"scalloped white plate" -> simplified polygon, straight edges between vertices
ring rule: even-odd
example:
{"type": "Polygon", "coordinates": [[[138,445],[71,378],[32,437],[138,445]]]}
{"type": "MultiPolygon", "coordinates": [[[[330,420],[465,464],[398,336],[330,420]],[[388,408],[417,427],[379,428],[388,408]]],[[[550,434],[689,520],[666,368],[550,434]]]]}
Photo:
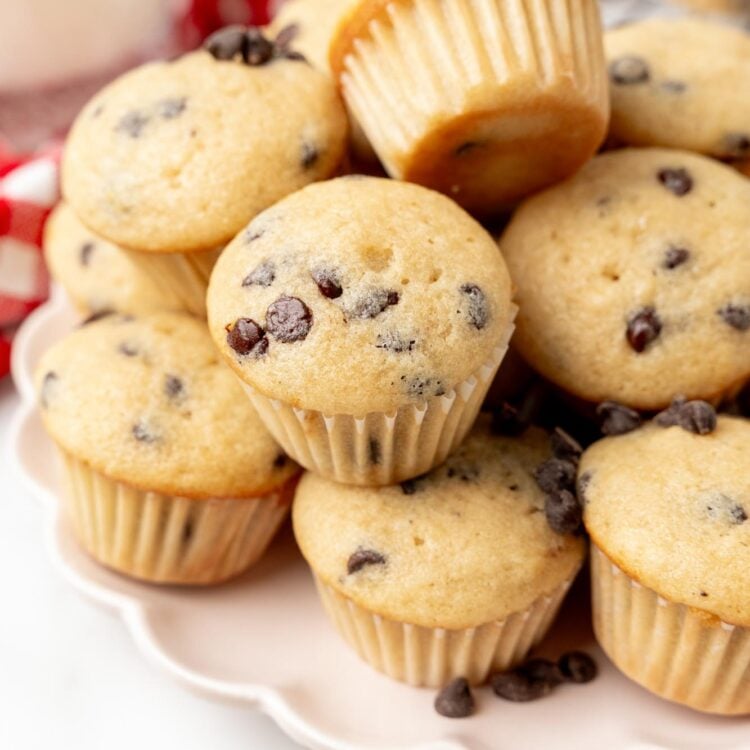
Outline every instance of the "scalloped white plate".
{"type": "Polygon", "coordinates": [[[33,314],[20,331],[14,348],[13,375],[23,400],[11,429],[9,449],[28,489],[41,501],[47,513],[46,542],[54,565],[77,590],[119,614],[141,651],[182,683],[210,697],[244,702],[264,710],[295,740],[309,747],[340,750],[398,748],[413,750],[440,750],[555,747],[559,750],[644,750],[648,748],[738,750],[750,748],[750,720],[706,717],[655,698],[620,675],[595,646],[590,632],[585,581],[579,583],[551,638],[539,651],[553,655],[570,648],[583,648],[596,654],[602,675],[587,686],[566,686],[538,703],[519,705],[502,702],[485,689],[477,691],[479,710],[475,717],[460,721],[443,719],[432,710],[433,691],[409,688],[383,677],[358,660],[332,629],[318,603],[312,581],[288,531],[284,532],[261,563],[241,579],[211,590],[160,588],[134,582],[101,568],[77,547],[58,501],[59,489],[50,445],[36,412],[31,376],[41,353],[78,323],[75,315],[59,293],[52,300],[33,314]]]}

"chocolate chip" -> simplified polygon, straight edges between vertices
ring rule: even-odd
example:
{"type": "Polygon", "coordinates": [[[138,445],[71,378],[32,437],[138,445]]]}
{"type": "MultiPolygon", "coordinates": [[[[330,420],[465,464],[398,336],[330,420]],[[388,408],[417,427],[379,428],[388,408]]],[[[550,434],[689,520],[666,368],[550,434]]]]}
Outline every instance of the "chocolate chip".
{"type": "Polygon", "coordinates": [[[534,472],[534,478],[541,489],[546,493],[556,493],[565,489],[571,490],[574,486],[576,473],[576,466],[573,462],[556,458],[545,460],[534,472]]]}
{"type": "Polygon", "coordinates": [[[598,669],[595,661],[588,654],[578,651],[574,651],[565,654],[559,659],[558,664],[559,670],[566,681],[578,684],[584,684],[590,682],[595,679],[598,673],[598,669]]]}
{"type": "Polygon", "coordinates": [[[244,237],[244,241],[248,244],[250,244],[261,238],[265,234],[265,230],[251,227],[246,230],[244,237]]]}
{"type": "Polygon", "coordinates": [[[749,519],[747,513],[742,505],[737,504],[730,508],[730,515],[735,524],[740,525],[744,523],[749,519]]]}
{"type": "Polygon", "coordinates": [[[378,565],[386,565],[386,558],[378,552],[370,549],[366,549],[359,547],[349,558],[347,564],[347,573],[351,575],[358,572],[367,566],[378,565]]]}
{"type": "Polygon", "coordinates": [[[446,392],[441,380],[429,377],[415,377],[408,379],[404,375],[400,378],[404,382],[406,393],[413,398],[426,398],[443,396],[446,392]]]}
{"type": "Polygon", "coordinates": [[[673,270],[687,262],[690,257],[690,252],[686,248],[676,247],[670,247],[666,252],[664,258],[663,267],[668,270],[673,270]]]}
{"type": "Polygon", "coordinates": [[[489,307],[487,299],[483,291],[478,285],[471,283],[466,283],[461,286],[459,291],[464,295],[468,302],[468,315],[470,324],[478,330],[484,329],[489,321],[489,307]]]}
{"type": "Polygon", "coordinates": [[[103,309],[93,313],[83,320],[80,325],[82,327],[100,320],[113,315],[117,314],[114,310],[108,309],[103,309]]]}
{"type": "Polygon", "coordinates": [[[405,481],[400,484],[403,494],[408,496],[416,494],[420,489],[421,484],[425,479],[427,475],[422,475],[422,476],[410,479],[405,481]]]}
{"type": "Polygon", "coordinates": [[[644,83],[650,81],[650,70],[648,64],[643,58],[635,56],[625,56],[615,60],[610,64],[609,69],[610,77],[615,84],[622,85],[631,85],[644,83]]]}
{"type": "Polygon", "coordinates": [[[40,404],[45,409],[49,408],[50,402],[54,394],[54,390],[57,386],[59,382],[59,377],[57,373],[53,371],[48,371],[43,377],[40,389],[40,404]]]}
{"type": "Polygon", "coordinates": [[[586,492],[590,484],[592,477],[591,472],[585,472],[579,476],[576,485],[576,493],[579,501],[584,508],[588,501],[586,497],[586,492]]]}
{"type": "Polygon", "coordinates": [[[348,318],[361,319],[373,319],[385,311],[388,307],[397,305],[400,299],[399,293],[393,290],[381,289],[376,289],[360,297],[347,312],[348,318]]]}
{"type": "Polygon", "coordinates": [[[528,426],[527,422],[521,418],[520,413],[515,407],[505,401],[499,409],[495,409],[492,414],[491,429],[492,433],[496,435],[515,437],[524,433],[528,426]]]}
{"type": "Polygon", "coordinates": [[[474,712],[475,704],[473,696],[467,680],[464,678],[455,678],[444,687],[438,694],[435,700],[434,705],[436,712],[442,716],[449,718],[465,718],[469,716],[474,712]]]}
{"type": "Polygon", "coordinates": [[[96,248],[95,242],[86,242],[81,245],[79,257],[81,266],[87,267],[90,263],[91,257],[96,248]]]}
{"type": "Polygon", "coordinates": [[[571,436],[566,432],[560,428],[556,427],[550,437],[550,443],[553,454],[555,458],[577,464],[580,457],[583,451],[582,446],[571,436]]]}
{"type": "Polygon", "coordinates": [[[257,357],[264,355],[267,352],[269,344],[265,331],[254,321],[248,318],[239,318],[232,327],[227,327],[227,343],[234,351],[242,356],[252,354],[257,357]]]}
{"type": "Polygon", "coordinates": [[[249,66],[258,66],[263,65],[270,61],[274,55],[274,44],[264,37],[260,29],[256,27],[249,27],[246,32],[246,41],[242,51],[243,55],[243,59],[249,66]]]}
{"type": "Polygon", "coordinates": [[[494,694],[503,699],[514,702],[529,702],[544,697],[552,691],[553,686],[543,681],[535,681],[519,670],[494,675],[491,679],[491,686],[494,694]]]}
{"type": "Polygon", "coordinates": [[[278,299],[268,308],[266,316],[266,326],[268,333],[281,342],[288,343],[304,340],[307,336],[313,324],[313,316],[311,311],[300,299],[293,297],[283,296],[278,299]]]}
{"type": "Polygon", "coordinates": [[[602,434],[606,436],[614,436],[626,434],[639,428],[642,423],[642,418],[638,412],[614,401],[606,401],[598,405],[596,411],[598,417],[600,421],[600,426],[602,434]]]}
{"type": "Polygon", "coordinates": [[[127,135],[135,139],[139,138],[149,121],[149,117],[138,111],[132,111],[125,114],[118,122],[115,128],[116,131],[127,135]]]}
{"type": "Polygon", "coordinates": [[[368,456],[370,464],[375,465],[379,465],[381,461],[382,457],[382,452],[380,444],[375,438],[370,438],[368,446],[368,456]]]}
{"type": "Polygon", "coordinates": [[[131,342],[121,342],[118,346],[118,352],[125,356],[130,358],[135,357],[139,354],[139,350],[136,345],[131,342]]]}
{"type": "Polygon", "coordinates": [[[185,394],[185,390],[183,381],[175,375],[167,374],[164,381],[164,391],[168,398],[175,400],[182,398],[185,394]]]}
{"type": "Polygon", "coordinates": [[[582,506],[574,494],[566,489],[554,494],[548,494],[545,499],[545,513],[548,524],[552,530],[559,534],[574,534],[580,530],[582,522],[582,506]]]}
{"type": "Polygon", "coordinates": [[[232,60],[237,56],[243,54],[246,46],[246,31],[245,27],[237,25],[233,25],[221,29],[215,32],[208,37],[202,45],[214,58],[221,61],[232,60]]]}
{"type": "Polygon", "coordinates": [[[306,142],[302,142],[300,163],[305,170],[312,168],[318,161],[320,155],[317,147],[313,144],[306,142]]]}
{"type": "Polygon", "coordinates": [[[750,135],[743,133],[731,133],[724,136],[723,147],[723,156],[731,158],[744,158],[750,155],[750,135]]]}
{"type": "Polygon", "coordinates": [[[681,197],[687,194],[692,190],[694,183],[692,178],[686,169],[682,168],[665,168],[658,172],[658,179],[661,184],[676,196],[681,197]]]}
{"type": "Polygon", "coordinates": [[[718,311],[718,313],[724,321],[733,328],[743,332],[750,329],[750,306],[729,303],[718,311]]]}
{"type": "Polygon", "coordinates": [[[649,345],[655,341],[660,335],[662,330],[662,323],[655,309],[651,306],[647,306],[631,314],[627,321],[626,338],[631,348],[637,353],[643,353],[649,345]]]}
{"type": "Polygon", "coordinates": [[[273,463],[274,468],[279,469],[283,468],[287,464],[288,460],[288,456],[282,452],[277,455],[274,460],[273,463]]]}
{"type": "Polygon", "coordinates": [[[556,663],[544,658],[535,658],[528,661],[516,670],[524,674],[532,681],[541,681],[547,683],[552,687],[556,687],[564,682],[564,677],[559,667],[556,663]]]}
{"type": "Polygon", "coordinates": [[[701,597],[707,597],[709,596],[707,592],[703,591],[701,591],[700,594],[701,597]]]}
{"type": "Polygon", "coordinates": [[[311,271],[311,276],[323,296],[329,299],[337,299],[342,295],[343,291],[339,277],[336,271],[331,269],[319,268],[311,271]]]}
{"type": "Polygon", "coordinates": [[[700,435],[710,434],[716,429],[717,419],[715,410],[712,405],[704,401],[697,400],[689,401],[679,396],[674,398],[669,408],[663,411],[655,417],[655,423],[663,427],[678,426],[689,432],[700,435]]]}
{"type": "Polygon", "coordinates": [[[179,98],[168,98],[158,102],[157,107],[159,114],[163,119],[170,120],[179,117],[185,110],[187,106],[187,97],[181,97],[179,98]]]}
{"type": "Polygon", "coordinates": [[[134,438],[139,442],[150,444],[157,442],[159,437],[143,422],[139,421],[134,424],[131,431],[134,438]]]}
{"type": "Polygon", "coordinates": [[[375,344],[376,348],[396,353],[412,352],[416,344],[416,339],[409,339],[401,337],[398,333],[392,331],[388,331],[378,335],[375,344]]]}
{"type": "Polygon", "coordinates": [[[254,286],[269,287],[274,281],[276,276],[275,265],[269,261],[263,261],[244,278],[242,282],[243,287],[254,286]]]}
{"type": "Polygon", "coordinates": [[[685,82],[677,80],[667,80],[662,82],[660,86],[663,91],[670,93],[679,94],[683,93],[687,90],[688,86],[685,82]]]}

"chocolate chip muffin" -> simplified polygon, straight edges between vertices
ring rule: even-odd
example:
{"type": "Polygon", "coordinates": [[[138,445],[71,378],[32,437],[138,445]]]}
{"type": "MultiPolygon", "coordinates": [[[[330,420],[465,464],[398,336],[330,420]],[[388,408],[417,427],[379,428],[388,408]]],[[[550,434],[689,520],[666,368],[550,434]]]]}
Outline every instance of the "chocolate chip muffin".
{"type": "Polygon", "coordinates": [[[459,675],[474,683],[484,681],[491,670],[503,670],[523,660],[529,649],[545,635],[569,586],[583,562],[585,544],[580,536],[554,533],[545,519],[545,497],[534,477],[539,465],[552,457],[547,434],[533,427],[517,438],[491,434],[489,417],[483,415],[465,443],[441,466],[425,476],[392,487],[370,488],[340,486],[313,474],[303,476],[293,507],[294,536],[313,571],[325,609],[345,639],[374,667],[396,679],[417,685],[438,686],[459,675]]]}
{"type": "Polygon", "coordinates": [[[736,93],[750,88],[750,36],[739,29],[694,18],[677,19],[653,19],[611,30],[604,37],[609,66],[612,112],[610,135],[615,142],[641,146],[663,146],[694,151],[729,160],[750,157],[750,101],[736,93]]]}
{"type": "Polygon", "coordinates": [[[468,432],[507,346],[515,313],[505,262],[485,230],[447,198],[418,186],[384,179],[353,176],[308,186],[260,215],[227,248],[213,272],[208,293],[209,327],[221,354],[239,376],[264,421],[285,450],[306,467],[338,481],[360,484],[390,484],[422,474],[443,460],[468,432]]]}
{"type": "Polygon", "coordinates": [[[204,324],[189,315],[165,312],[137,318],[113,314],[76,330],[44,355],[37,370],[39,401],[43,423],[59,449],[67,488],[67,505],[78,540],[95,559],[117,571],[152,582],[208,585],[239,574],[261,556],[287,512],[298,470],[266,430],[227,368],[220,362],[204,324]]]}
{"type": "Polygon", "coordinates": [[[331,66],[346,99],[390,176],[424,185],[447,194],[472,213],[489,216],[534,192],[569,176],[594,154],[605,136],[609,105],[598,0],[579,0],[575,8],[554,0],[526,4],[510,0],[458,0],[447,4],[442,0],[387,2],[383,0],[352,0],[351,8],[336,30],[330,49],[331,66]]]}
{"type": "Polygon", "coordinates": [[[274,44],[254,29],[229,28],[207,41],[207,48],[170,62],[151,63],[128,73],[100,91],[81,112],[69,136],[62,164],[63,194],[83,223],[105,239],[137,252],[134,256],[161,284],[170,283],[183,292],[192,312],[205,314],[205,286],[218,250],[258,213],[286,195],[311,182],[326,178],[336,171],[345,150],[347,126],[344,108],[330,79],[312,67],[282,39],[274,44]]]}
{"type": "Polygon", "coordinates": [[[515,283],[520,310],[515,345],[532,366],[564,389],[590,402],[617,401],[636,409],[663,409],[675,394],[715,401],[736,391],[750,376],[750,272],[750,216],[745,209],[750,199],[750,183],[735,171],[711,159],[679,151],[630,149],[600,155],[573,178],[527,201],[518,211],[499,242],[515,283]]]}
{"type": "Polygon", "coordinates": [[[168,289],[159,286],[133,262],[125,251],[90,232],[77,218],[68,205],[61,202],[46,221],[44,233],[44,252],[47,265],[53,278],[60,283],[79,312],[85,316],[106,312],[141,313],[181,309],[180,299],[170,295],[168,289]]]}
{"type": "Polygon", "coordinates": [[[608,438],[592,446],[582,457],[578,482],[584,501],[584,520],[594,548],[592,555],[595,634],[606,653],[627,676],[658,695],[702,711],[723,714],[750,714],[750,592],[745,579],[750,560],[750,479],[745,468],[750,461],[750,422],[740,419],[714,415],[708,404],[678,402],[651,424],[622,436],[608,438]]]}

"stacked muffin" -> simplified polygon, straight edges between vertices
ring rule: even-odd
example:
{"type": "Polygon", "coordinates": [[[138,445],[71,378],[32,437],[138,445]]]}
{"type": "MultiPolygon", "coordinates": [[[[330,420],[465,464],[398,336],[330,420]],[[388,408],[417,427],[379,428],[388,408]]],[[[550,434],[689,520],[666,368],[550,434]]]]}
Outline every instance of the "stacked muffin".
{"type": "Polygon", "coordinates": [[[595,672],[581,655],[519,666],[548,630],[586,555],[584,528],[592,535],[595,630],[605,651],[626,674],[661,695],[709,712],[748,713],[750,602],[739,575],[750,547],[750,485],[739,470],[746,422],[714,413],[750,380],[749,181],[724,162],[744,158],[742,109],[711,102],[711,60],[722,47],[739,83],[745,75],[746,38],[698,21],[643,24],[602,35],[596,2],[586,0],[574,11],[552,0],[524,7],[506,0],[405,2],[293,0],[269,39],[258,30],[230,27],[211,38],[203,51],[133,71],[100,93],[80,114],[65,151],[62,205],[47,228],[46,249],[51,267],[79,309],[97,318],[54,347],[40,364],[38,380],[42,417],[61,454],[75,534],[95,558],[118,571],[156,582],[215,583],[242,572],[263,553],[293,500],[294,533],[331,619],[344,638],[374,667],[409,684],[443,687],[437,710],[452,717],[471,712],[469,685],[491,680],[500,697],[529,701],[563,681],[584,682],[595,672]],[[586,450],[567,432],[528,426],[529,403],[478,416],[514,330],[519,305],[515,350],[562,395],[574,433],[586,435],[588,415],[597,412],[607,438],[586,450]],[[348,111],[358,124],[350,146],[362,158],[371,147],[393,179],[344,174],[348,111]],[[499,244],[474,217],[497,217],[518,206],[499,244]],[[671,54],[662,40],[688,37],[707,63],[671,54]],[[592,158],[606,134],[611,99],[610,145],[631,146],[592,158]],[[687,692],[678,678],[687,669],[701,675],[687,692]],[[684,117],[707,112],[696,129],[684,117]]]}

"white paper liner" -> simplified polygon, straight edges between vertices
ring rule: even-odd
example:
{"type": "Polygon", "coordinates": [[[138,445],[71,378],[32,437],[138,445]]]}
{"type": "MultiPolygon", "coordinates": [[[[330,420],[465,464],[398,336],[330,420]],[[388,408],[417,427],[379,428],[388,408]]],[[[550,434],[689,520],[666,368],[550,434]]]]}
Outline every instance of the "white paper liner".
{"type": "Polygon", "coordinates": [[[186,254],[176,253],[156,253],[125,250],[131,261],[155,283],[162,289],[166,300],[174,300],[169,307],[175,307],[174,302],[187,312],[202,318],[206,318],[206,296],[208,284],[212,270],[222,250],[211,250],[186,254]]]}
{"type": "Polygon", "coordinates": [[[750,629],[726,623],[701,610],[668,601],[655,592],[632,579],[593,544],[591,559],[594,630],[598,641],[611,660],[628,677],[661,697],[706,712],[729,715],[750,714],[750,629]]]}
{"type": "Polygon", "coordinates": [[[338,592],[315,576],[316,586],[326,612],[340,634],[368,665],[396,680],[420,687],[439,688],[455,677],[464,677],[472,684],[482,684],[493,673],[506,670],[522,662],[532,648],[540,642],[549,629],[572,582],[568,580],[550,595],[540,597],[526,611],[513,614],[501,622],[491,622],[477,627],[458,630],[423,627],[395,621],[374,614],[338,592]]]}
{"type": "Polygon", "coordinates": [[[59,449],[65,482],[66,505],[78,542],[100,563],[126,575],[156,583],[211,585],[232,578],[247,569],[262,556],[288,512],[291,498],[288,484],[271,494],[259,498],[197,500],[143,491],[115,481],[91,469],[88,465],[59,449]]]}
{"type": "Polygon", "coordinates": [[[463,440],[475,422],[485,396],[505,354],[514,328],[512,323],[502,341],[495,347],[489,360],[473,374],[445,395],[429,399],[417,405],[403,406],[394,414],[371,413],[361,418],[343,414],[328,416],[319,411],[299,409],[260,394],[244,381],[240,381],[259,415],[272,435],[290,457],[307,469],[332,480],[346,484],[373,486],[388,486],[422,475],[441,463],[463,440]]]}

